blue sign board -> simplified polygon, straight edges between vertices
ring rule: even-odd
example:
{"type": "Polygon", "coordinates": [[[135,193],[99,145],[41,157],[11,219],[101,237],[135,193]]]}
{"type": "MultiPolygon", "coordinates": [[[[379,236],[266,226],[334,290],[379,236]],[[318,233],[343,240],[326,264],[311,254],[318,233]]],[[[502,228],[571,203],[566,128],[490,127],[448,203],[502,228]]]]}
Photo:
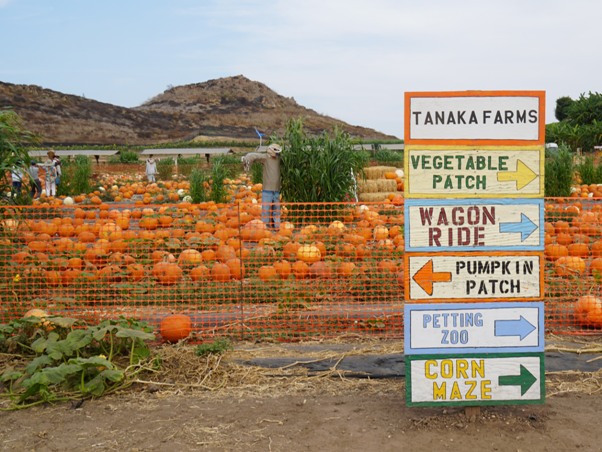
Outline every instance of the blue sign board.
{"type": "Polygon", "coordinates": [[[405,355],[425,354],[474,353],[495,353],[544,352],[544,309],[543,302],[493,302],[491,303],[464,303],[420,304],[406,303],[404,309],[405,355]]]}

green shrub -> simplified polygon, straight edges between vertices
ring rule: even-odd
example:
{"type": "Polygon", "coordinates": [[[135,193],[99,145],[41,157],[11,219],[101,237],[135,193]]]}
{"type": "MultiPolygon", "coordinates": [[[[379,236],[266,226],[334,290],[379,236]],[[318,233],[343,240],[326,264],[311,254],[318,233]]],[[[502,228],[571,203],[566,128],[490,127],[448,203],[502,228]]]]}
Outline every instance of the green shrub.
{"type": "Polygon", "coordinates": [[[284,141],[284,148],[281,159],[282,196],[285,200],[291,202],[340,202],[350,198],[353,194],[355,182],[354,175],[358,176],[363,173],[363,168],[367,162],[366,154],[354,150],[350,136],[336,127],[331,135],[326,131],[319,135],[310,137],[306,135],[301,118],[289,122],[287,126],[284,141]]]}
{"type": "Polygon", "coordinates": [[[597,177],[597,173],[593,157],[591,156],[587,156],[581,160],[581,162],[576,165],[576,169],[580,176],[582,184],[586,184],[588,185],[598,183],[597,177]]]}
{"type": "Polygon", "coordinates": [[[574,170],[573,155],[568,146],[564,144],[560,144],[557,155],[546,158],[545,167],[545,197],[566,197],[570,196],[574,170]]]}
{"type": "Polygon", "coordinates": [[[223,203],[228,201],[228,194],[224,182],[226,178],[231,178],[235,174],[230,163],[228,165],[228,160],[225,155],[215,158],[211,168],[211,173],[212,187],[210,197],[211,200],[217,203],[223,203]]]}
{"type": "Polygon", "coordinates": [[[253,162],[251,165],[250,170],[250,174],[251,182],[254,184],[262,183],[263,179],[263,166],[261,163],[257,162],[253,162]]]}
{"type": "Polygon", "coordinates": [[[92,164],[88,156],[82,155],[78,155],[72,160],[64,160],[61,164],[62,175],[60,179],[60,183],[57,189],[57,195],[76,195],[84,193],[89,193],[91,189],[92,164]]]}
{"type": "Polygon", "coordinates": [[[171,158],[167,158],[157,161],[157,170],[159,177],[159,179],[164,180],[170,180],[174,171],[174,160],[171,158]]]}
{"type": "Polygon", "coordinates": [[[122,150],[119,155],[121,164],[122,163],[135,163],[139,161],[139,156],[137,152],[133,151],[126,150],[122,150]]]}
{"type": "Polygon", "coordinates": [[[225,352],[233,349],[233,346],[229,339],[225,338],[217,338],[212,342],[208,343],[204,343],[197,346],[196,351],[196,355],[202,357],[208,355],[215,354],[220,355],[225,353],[225,352]]]}
{"type": "Polygon", "coordinates": [[[190,194],[193,203],[199,203],[207,201],[207,192],[205,188],[205,183],[209,181],[209,177],[206,172],[202,171],[198,169],[194,169],[191,173],[189,181],[190,181],[190,194]]]}
{"type": "Polygon", "coordinates": [[[374,160],[380,163],[389,163],[395,166],[403,166],[404,156],[403,152],[394,151],[386,150],[377,150],[374,155],[374,160]]]}

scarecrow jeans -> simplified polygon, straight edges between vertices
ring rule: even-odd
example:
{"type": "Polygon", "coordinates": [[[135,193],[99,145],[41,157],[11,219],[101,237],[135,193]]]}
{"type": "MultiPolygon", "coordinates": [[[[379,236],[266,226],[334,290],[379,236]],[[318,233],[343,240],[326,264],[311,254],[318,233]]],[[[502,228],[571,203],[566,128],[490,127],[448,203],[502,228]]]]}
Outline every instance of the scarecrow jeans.
{"type": "Polygon", "coordinates": [[[280,230],[280,199],[279,191],[263,190],[262,193],[262,211],[261,218],[264,224],[275,230],[280,230]]]}

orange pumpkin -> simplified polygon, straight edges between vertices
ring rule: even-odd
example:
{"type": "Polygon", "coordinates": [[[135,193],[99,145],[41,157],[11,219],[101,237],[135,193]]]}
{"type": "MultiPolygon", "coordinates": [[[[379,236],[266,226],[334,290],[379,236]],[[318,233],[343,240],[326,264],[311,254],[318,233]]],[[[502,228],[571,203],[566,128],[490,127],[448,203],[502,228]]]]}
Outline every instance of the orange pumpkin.
{"type": "Polygon", "coordinates": [[[309,265],[303,261],[301,260],[294,262],[292,266],[292,271],[294,275],[297,279],[304,279],[308,277],[309,273],[309,265]]]}
{"type": "Polygon", "coordinates": [[[567,246],[556,244],[545,245],[545,257],[549,260],[554,261],[561,257],[568,256],[568,250],[567,246]]]}
{"type": "Polygon", "coordinates": [[[173,343],[177,342],[186,338],[192,333],[192,321],[189,316],[181,314],[174,314],[163,318],[160,323],[160,333],[163,339],[168,342],[173,343]]]}
{"type": "Polygon", "coordinates": [[[575,276],[582,275],[585,271],[586,266],[585,262],[582,258],[573,256],[563,256],[556,260],[555,265],[555,271],[558,276],[575,276]]]}
{"type": "Polygon", "coordinates": [[[602,299],[591,295],[587,295],[579,298],[575,304],[574,309],[574,313],[577,321],[583,325],[597,327],[602,327],[602,299]]]}
{"type": "Polygon", "coordinates": [[[285,260],[281,260],[274,263],[274,267],[280,279],[287,279],[290,275],[292,271],[292,267],[289,261],[285,260]]]}
{"type": "Polygon", "coordinates": [[[152,273],[159,283],[163,285],[172,285],[177,283],[181,280],[183,276],[183,272],[181,268],[175,263],[165,261],[161,261],[154,265],[152,273]]]}
{"type": "Polygon", "coordinates": [[[278,277],[275,267],[272,265],[264,265],[259,268],[258,273],[259,278],[263,281],[267,281],[275,279],[278,277]]]}
{"type": "Polygon", "coordinates": [[[355,263],[346,261],[340,263],[337,269],[337,272],[339,276],[346,277],[351,276],[356,266],[355,263]]]}
{"type": "Polygon", "coordinates": [[[190,271],[189,275],[192,281],[195,282],[205,279],[209,276],[210,272],[209,268],[204,265],[200,265],[196,267],[195,267],[190,271]]]}
{"type": "Polygon", "coordinates": [[[199,265],[202,261],[202,253],[194,249],[186,249],[179,254],[178,260],[178,264],[183,268],[191,268],[199,265]]]}
{"type": "Polygon", "coordinates": [[[245,274],[245,269],[244,265],[239,258],[228,259],[225,263],[228,267],[230,271],[231,278],[238,280],[242,279],[245,274]]]}
{"type": "Polygon", "coordinates": [[[388,239],[389,235],[389,231],[387,227],[383,225],[378,225],[374,227],[373,234],[373,238],[378,241],[388,239]]]}
{"type": "Polygon", "coordinates": [[[211,269],[211,275],[214,280],[223,282],[231,280],[231,275],[230,268],[224,263],[217,262],[211,269]]]}
{"type": "Polygon", "coordinates": [[[126,272],[130,281],[134,282],[139,281],[144,278],[145,274],[144,268],[141,264],[133,263],[126,266],[126,272]]]}

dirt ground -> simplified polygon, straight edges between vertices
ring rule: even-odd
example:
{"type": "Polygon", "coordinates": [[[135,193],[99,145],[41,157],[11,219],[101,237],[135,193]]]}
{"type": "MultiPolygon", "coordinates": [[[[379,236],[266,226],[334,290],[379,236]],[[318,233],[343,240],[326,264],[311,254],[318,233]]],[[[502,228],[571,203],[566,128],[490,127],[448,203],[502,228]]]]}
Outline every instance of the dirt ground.
{"type": "MultiPolygon", "coordinates": [[[[281,344],[238,344],[234,350],[222,356],[200,359],[194,355],[192,346],[163,348],[161,354],[164,364],[164,372],[146,376],[126,391],[98,399],[0,413],[0,451],[52,451],[75,450],[98,451],[307,451],[436,451],[440,450],[543,451],[602,451],[602,431],[599,421],[602,410],[602,372],[552,372],[547,375],[547,399],[544,405],[481,407],[479,413],[467,418],[464,408],[408,408],[405,404],[405,381],[403,377],[377,379],[350,377],[333,365],[327,372],[309,372],[302,364],[328,359],[339,364],[344,357],[382,355],[403,347],[396,343],[369,342],[346,347],[322,344],[299,355],[300,349],[281,344]],[[301,361],[278,368],[259,368],[248,364],[250,358],[300,356],[301,361]]],[[[588,356],[597,362],[602,350],[588,356]]]]}

